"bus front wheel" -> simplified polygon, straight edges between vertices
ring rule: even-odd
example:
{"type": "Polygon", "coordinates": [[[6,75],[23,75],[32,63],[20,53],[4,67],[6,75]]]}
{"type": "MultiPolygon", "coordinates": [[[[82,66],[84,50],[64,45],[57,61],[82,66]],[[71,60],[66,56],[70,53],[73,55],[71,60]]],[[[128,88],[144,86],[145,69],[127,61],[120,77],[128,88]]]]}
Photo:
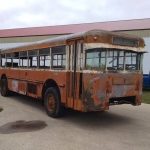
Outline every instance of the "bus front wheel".
{"type": "Polygon", "coordinates": [[[8,88],[8,83],[6,78],[2,78],[1,81],[1,95],[5,97],[8,96],[9,91],[8,88]]]}
{"type": "Polygon", "coordinates": [[[57,88],[51,87],[47,89],[44,96],[44,103],[47,114],[51,117],[56,118],[62,116],[62,109],[63,109],[61,105],[61,103],[58,92],[56,89],[57,88]]]}

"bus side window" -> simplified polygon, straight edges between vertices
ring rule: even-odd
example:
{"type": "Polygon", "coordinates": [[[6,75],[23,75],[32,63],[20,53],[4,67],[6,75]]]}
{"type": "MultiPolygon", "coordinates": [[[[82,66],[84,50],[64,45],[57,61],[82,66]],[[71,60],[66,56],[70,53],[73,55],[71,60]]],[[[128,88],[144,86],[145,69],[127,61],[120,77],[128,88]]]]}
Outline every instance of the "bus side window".
{"type": "Polygon", "coordinates": [[[8,67],[12,67],[12,55],[13,54],[10,53],[6,54],[6,59],[5,66],[8,67]]]}
{"type": "Polygon", "coordinates": [[[50,53],[50,48],[42,48],[44,49],[40,49],[39,52],[39,68],[50,68],[51,64],[50,53]]]}
{"type": "Polygon", "coordinates": [[[1,57],[1,67],[5,67],[6,61],[6,59],[5,54],[2,54],[1,57]]]}
{"type": "Polygon", "coordinates": [[[17,67],[19,66],[19,52],[16,52],[12,54],[12,67],[16,68],[17,67]]]}
{"type": "Polygon", "coordinates": [[[21,67],[27,67],[28,66],[28,62],[27,51],[22,51],[21,53],[20,51],[19,58],[20,58],[19,65],[21,67]]]}
{"type": "Polygon", "coordinates": [[[38,64],[38,51],[36,50],[30,50],[32,51],[28,51],[28,67],[35,68],[37,68],[38,64]]]}
{"type": "Polygon", "coordinates": [[[66,47],[64,46],[56,46],[58,47],[53,47],[52,50],[52,56],[51,54],[52,62],[52,68],[55,69],[65,69],[66,65],[66,47]]]}

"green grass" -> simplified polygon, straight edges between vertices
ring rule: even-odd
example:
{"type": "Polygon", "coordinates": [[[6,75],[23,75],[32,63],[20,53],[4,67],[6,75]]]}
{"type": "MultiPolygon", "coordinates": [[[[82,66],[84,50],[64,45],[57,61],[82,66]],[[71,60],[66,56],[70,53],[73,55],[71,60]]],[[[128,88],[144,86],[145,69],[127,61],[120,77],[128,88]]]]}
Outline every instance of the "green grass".
{"type": "Polygon", "coordinates": [[[147,90],[148,91],[143,91],[143,96],[142,97],[143,103],[145,103],[150,104],[150,89],[149,91],[147,90]]]}

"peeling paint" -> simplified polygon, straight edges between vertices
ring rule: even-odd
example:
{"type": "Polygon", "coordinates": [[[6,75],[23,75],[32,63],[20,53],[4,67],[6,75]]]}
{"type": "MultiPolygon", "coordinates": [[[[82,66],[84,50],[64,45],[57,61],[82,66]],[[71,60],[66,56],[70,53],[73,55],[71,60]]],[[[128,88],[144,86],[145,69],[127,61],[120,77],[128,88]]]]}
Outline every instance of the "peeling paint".
{"type": "MultiPolygon", "coordinates": [[[[141,82],[143,82],[140,79],[142,75],[140,74],[133,74],[129,73],[125,74],[117,74],[113,73],[109,74],[94,74],[90,73],[87,75],[88,74],[84,74],[85,79],[84,80],[84,87],[87,94],[86,93],[85,99],[88,99],[88,101],[94,102],[92,106],[90,105],[93,109],[98,106],[101,106],[100,110],[101,109],[107,107],[105,106],[109,101],[109,99],[114,98],[128,97],[132,96],[136,96],[137,104],[139,105],[141,102],[140,93],[141,95],[141,82]],[[137,85],[139,88],[136,88],[137,85]],[[136,84],[139,83],[140,83],[140,84],[136,84]],[[139,89],[138,91],[136,90],[139,89]],[[128,79],[128,83],[127,81],[128,79]]],[[[92,109],[91,107],[90,109],[92,109]]]]}
{"type": "MultiPolygon", "coordinates": [[[[65,68],[59,69],[61,68],[53,69],[50,67],[46,69],[36,68],[22,68],[18,66],[18,68],[4,67],[0,67],[0,76],[5,75],[8,80],[8,89],[19,93],[37,98],[43,98],[46,86],[52,83],[56,83],[57,86],[60,93],[60,99],[62,104],[66,107],[81,111],[94,111],[105,110],[109,109],[109,102],[111,98],[126,97],[135,96],[136,100],[135,105],[141,105],[142,81],[142,74],[140,69],[132,72],[126,71],[125,69],[121,71],[117,70],[114,72],[107,69],[102,71],[98,70],[85,70],[85,55],[86,49],[93,48],[114,48],[120,50],[120,49],[143,53],[144,52],[144,40],[141,38],[133,37],[122,34],[117,34],[117,33],[98,30],[92,30],[94,31],[89,31],[62,37],[35,42],[18,47],[13,47],[9,49],[3,49],[0,53],[5,55],[9,53],[17,52],[18,54],[22,51],[35,50],[39,50],[43,48],[47,48],[51,49],[52,47],[64,45],[66,46],[66,64],[65,68]],[[134,47],[130,45],[123,46],[119,45],[113,43],[113,37],[116,37],[133,41],[137,41],[138,44],[134,47]],[[82,53],[81,51],[81,47],[77,46],[79,43],[83,46],[82,53]],[[29,82],[32,85],[30,91],[28,86],[29,82]],[[80,64],[81,58],[83,63],[81,67],[80,64]],[[34,92],[33,94],[32,87],[34,87],[34,92]],[[54,82],[47,82],[52,81],[54,82]]],[[[36,56],[39,57],[39,55],[36,56]]]]}
{"type": "Polygon", "coordinates": [[[107,48],[116,49],[120,50],[118,49],[123,50],[131,50],[135,52],[147,52],[143,49],[145,48],[137,47],[122,46],[109,44],[103,43],[85,43],[85,49],[101,48],[107,48]]]}
{"type": "Polygon", "coordinates": [[[14,92],[18,92],[18,81],[16,80],[12,80],[12,89],[14,92]]]}

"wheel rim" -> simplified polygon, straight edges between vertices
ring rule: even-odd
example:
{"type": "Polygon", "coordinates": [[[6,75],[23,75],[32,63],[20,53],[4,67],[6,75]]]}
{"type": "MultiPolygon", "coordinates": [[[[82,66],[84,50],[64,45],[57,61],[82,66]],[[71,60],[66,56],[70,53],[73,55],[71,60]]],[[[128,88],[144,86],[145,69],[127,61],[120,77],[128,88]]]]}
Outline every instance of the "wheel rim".
{"type": "Polygon", "coordinates": [[[49,94],[48,97],[48,110],[52,112],[53,110],[54,112],[55,106],[55,98],[53,94],[49,94]]]}

